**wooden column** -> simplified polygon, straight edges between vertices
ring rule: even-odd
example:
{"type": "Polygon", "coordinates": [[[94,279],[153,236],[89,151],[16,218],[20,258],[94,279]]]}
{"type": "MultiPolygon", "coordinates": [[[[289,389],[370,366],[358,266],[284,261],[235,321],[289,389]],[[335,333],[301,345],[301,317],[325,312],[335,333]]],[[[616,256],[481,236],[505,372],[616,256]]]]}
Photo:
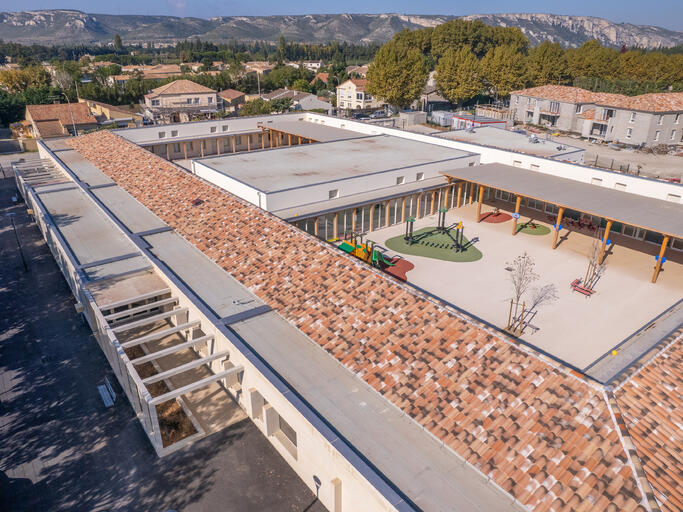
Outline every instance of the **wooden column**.
{"type": "Polygon", "coordinates": [[[201,140],[203,141],[200,141],[200,151],[201,157],[204,157],[204,149],[205,141],[201,140]]]}
{"type": "Polygon", "coordinates": [[[432,191],[431,198],[431,204],[430,211],[430,215],[432,215],[434,214],[435,206],[436,195],[436,191],[432,191]]]}
{"type": "Polygon", "coordinates": [[[272,150],[273,144],[273,134],[272,130],[270,130],[268,131],[269,135],[269,146],[272,150]]]}
{"type": "Polygon", "coordinates": [[[245,137],[247,137],[247,151],[250,152],[250,142],[251,134],[249,134],[245,137]]]}
{"type": "Polygon", "coordinates": [[[166,153],[166,159],[170,161],[171,160],[170,155],[169,144],[167,144],[165,145],[166,153]]]}
{"type": "Polygon", "coordinates": [[[219,155],[220,157],[221,153],[221,147],[220,149],[221,143],[221,139],[219,138],[216,139],[217,155],[219,155]]]}
{"type": "Polygon", "coordinates": [[[338,237],[338,218],[339,214],[337,211],[334,216],[333,225],[333,238],[337,239],[338,237]]]}
{"type": "Polygon", "coordinates": [[[318,217],[314,218],[314,235],[317,236],[318,236],[318,217]]]}
{"type": "Polygon", "coordinates": [[[599,257],[598,264],[602,264],[604,260],[606,250],[607,242],[613,222],[612,220],[607,220],[602,243],[599,257]]]}
{"type": "Polygon", "coordinates": [[[445,186],[445,189],[443,205],[444,208],[448,208],[448,199],[450,187],[451,186],[450,179],[448,179],[448,183],[446,188],[445,186]]]}
{"type": "Polygon", "coordinates": [[[289,133],[288,136],[288,146],[291,146],[292,145],[291,138],[291,133],[289,133]]]}
{"type": "Polygon", "coordinates": [[[235,152],[236,154],[236,147],[235,140],[235,136],[233,136],[230,138],[231,142],[231,147],[233,155],[235,152]]]}
{"type": "Polygon", "coordinates": [[[374,209],[376,205],[374,204],[373,203],[370,207],[370,212],[369,227],[369,231],[373,231],[374,225],[374,209]]]}
{"type": "Polygon", "coordinates": [[[462,187],[462,183],[459,183],[458,185],[457,196],[457,200],[456,207],[458,207],[458,209],[461,205],[462,187]]]}
{"type": "Polygon", "coordinates": [[[353,209],[352,214],[352,232],[355,233],[356,231],[356,218],[357,210],[355,209],[353,209]]]}
{"type": "Polygon", "coordinates": [[[308,144],[310,144],[314,141],[312,139],[308,139],[308,144]]]}
{"type": "Polygon", "coordinates": [[[187,142],[184,142],[183,144],[184,158],[187,159],[187,142]]]}
{"type": "Polygon", "coordinates": [[[477,223],[481,221],[480,216],[481,218],[481,209],[485,187],[481,185],[479,185],[479,194],[477,208],[477,223]]]}
{"type": "Polygon", "coordinates": [[[662,265],[662,261],[666,251],[666,249],[670,239],[669,236],[665,236],[662,243],[660,250],[658,259],[655,268],[652,279],[652,283],[655,283],[658,277],[662,265]]]}
{"type": "Polygon", "coordinates": [[[474,183],[470,183],[469,186],[469,204],[471,204],[473,203],[474,193],[475,184],[474,183]]]}
{"type": "Polygon", "coordinates": [[[390,211],[391,211],[390,207],[391,201],[387,201],[386,203],[385,216],[385,227],[389,227],[390,223],[390,211]]]}
{"type": "MultiPolygon", "coordinates": [[[[519,210],[520,208],[522,197],[518,195],[516,198],[515,210],[515,214],[519,215],[519,210]]],[[[515,216],[513,219],[512,235],[514,236],[517,232],[518,219],[515,216]]]]}
{"type": "Polygon", "coordinates": [[[555,231],[553,239],[552,248],[554,249],[556,248],[561,224],[564,211],[564,207],[560,207],[558,213],[558,215],[556,220],[555,231]]]}
{"type": "Polygon", "coordinates": [[[405,195],[402,199],[401,217],[401,221],[402,223],[405,222],[405,217],[406,219],[405,213],[406,201],[406,197],[405,195]]]}
{"type": "Polygon", "coordinates": [[[301,136],[298,136],[298,143],[296,144],[301,145],[302,141],[301,136]]]}
{"type": "Polygon", "coordinates": [[[416,213],[415,217],[416,219],[419,218],[420,213],[421,199],[422,194],[417,194],[416,207],[416,213]]]}
{"type": "Polygon", "coordinates": [[[265,132],[262,128],[261,138],[261,142],[262,150],[265,149],[265,132]]]}

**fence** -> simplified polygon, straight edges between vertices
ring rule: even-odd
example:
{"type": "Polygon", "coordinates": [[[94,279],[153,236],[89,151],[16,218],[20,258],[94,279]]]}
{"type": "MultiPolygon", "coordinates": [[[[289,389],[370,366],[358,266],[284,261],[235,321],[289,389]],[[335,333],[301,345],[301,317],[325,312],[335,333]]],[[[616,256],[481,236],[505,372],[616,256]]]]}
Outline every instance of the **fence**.
{"type": "Polygon", "coordinates": [[[640,175],[640,165],[634,165],[630,162],[625,162],[612,158],[586,152],[584,158],[584,164],[627,174],[640,175]]]}

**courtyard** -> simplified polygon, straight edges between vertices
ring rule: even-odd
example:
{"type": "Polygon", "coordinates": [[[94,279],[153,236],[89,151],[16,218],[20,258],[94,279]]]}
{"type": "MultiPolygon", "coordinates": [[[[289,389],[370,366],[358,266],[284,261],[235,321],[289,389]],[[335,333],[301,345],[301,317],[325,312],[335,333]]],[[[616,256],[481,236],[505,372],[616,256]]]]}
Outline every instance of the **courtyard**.
{"type": "MultiPolygon", "coordinates": [[[[400,255],[416,266],[407,275],[408,282],[500,328],[507,325],[513,291],[510,279],[510,262],[525,252],[533,259],[539,278],[530,288],[553,284],[556,290],[557,300],[540,306],[527,317],[521,339],[579,369],[584,369],[655,317],[675,304],[683,295],[683,253],[669,249],[657,283],[650,282],[659,245],[634,240],[622,235],[610,235],[613,243],[607,251],[605,270],[595,286],[595,292],[590,298],[572,290],[570,283],[586,275],[595,234],[582,230],[562,229],[556,250],[552,249],[553,230],[551,222],[544,212],[522,207],[516,236],[512,236],[512,219],[501,222],[476,222],[476,203],[447,211],[446,227],[462,221],[466,239],[476,240],[475,247],[483,256],[479,259],[468,261],[452,261],[391,250],[392,242],[386,252],[390,256],[400,255]]],[[[386,241],[405,234],[404,223],[371,232],[370,238],[382,246],[388,247],[386,241]]],[[[514,211],[514,203],[493,199],[485,202],[482,211],[482,219],[499,209],[501,213],[514,211]]],[[[415,221],[415,232],[437,225],[437,213],[415,221]]],[[[530,303],[530,297],[528,293],[522,300],[530,303]]]]}

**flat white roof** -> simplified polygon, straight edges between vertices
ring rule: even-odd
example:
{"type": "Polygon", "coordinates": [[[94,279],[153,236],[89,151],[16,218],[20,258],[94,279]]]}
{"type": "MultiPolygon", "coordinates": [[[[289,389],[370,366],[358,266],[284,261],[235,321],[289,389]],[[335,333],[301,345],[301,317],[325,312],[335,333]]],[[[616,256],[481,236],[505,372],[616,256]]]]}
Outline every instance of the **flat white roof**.
{"type": "Polygon", "coordinates": [[[400,169],[415,173],[424,165],[444,162],[444,169],[453,167],[454,161],[475,154],[442,146],[384,135],[378,135],[326,143],[308,144],[286,147],[270,151],[244,152],[196,160],[198,162],[263,192],[267,193],[309,186],[315,184],[342,180],[370,174],[400,169]]]}

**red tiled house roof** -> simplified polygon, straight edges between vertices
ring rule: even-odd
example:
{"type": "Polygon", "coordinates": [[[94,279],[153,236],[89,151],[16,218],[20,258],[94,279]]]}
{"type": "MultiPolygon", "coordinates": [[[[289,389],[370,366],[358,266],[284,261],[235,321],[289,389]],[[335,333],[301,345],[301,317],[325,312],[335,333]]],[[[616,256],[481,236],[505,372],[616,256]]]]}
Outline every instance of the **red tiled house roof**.
{"type": "Polygon", "coordinates": [[[683,400],[683,342],[680,337],[676,342],[637,373],[614,393],[648,479],[652,484],[656,497],[664,511],[676,512],[683,510],[683,400]]]}
{"type": "Polygon", "coordinates": [[[545,85],[511,92],[511,94],[571,103],[587,103],[610,107],[651,112],[674,112],[683,111],[683,93],[679,92],[665,93],[653,93],[630,97],[625,95],[608,93],[596,93],[576,87],[556,85],[545,85]]]}
{"type": "Polygon", "coordinates": [[[148,96],[174,95],[179,94],[211,93],[217,92],[198,83],[183,79],[184,80],[177,80],[151,90],[148,96]]]}
{"type": "Polygon", "coordinates": [[[226,89],[221,91],[217,94],[222,98],[231,101],[241,97],[245,97],[245,93],[243,92],[232,89],[226,89]]]}
{"type": "Polygon", "coordinates": [[[494,333],[467,317],[439,305],[270,214],[211,185],[110,132],[99,132],[69,140],[69,144],[127,191],[349,369],[525,505],[538,510],[644,510],[636,480],[602,389],[574,376],[494,333]],[[198,196],[205,202],[192,206],[198,196]]]}
{"type": "Polygon", "coordinates": [[[73,116],[73,121],[76,125],[85,124],[97,124],[96,118],[90,114],[87,104],[83,103],[73,103],[69,104],[65,103],[61,104],[29,105],[26,106],[27,120],[29,116],[34,122],[47,121],[58,121],[63,125],[71,125],[73,116]]]}

